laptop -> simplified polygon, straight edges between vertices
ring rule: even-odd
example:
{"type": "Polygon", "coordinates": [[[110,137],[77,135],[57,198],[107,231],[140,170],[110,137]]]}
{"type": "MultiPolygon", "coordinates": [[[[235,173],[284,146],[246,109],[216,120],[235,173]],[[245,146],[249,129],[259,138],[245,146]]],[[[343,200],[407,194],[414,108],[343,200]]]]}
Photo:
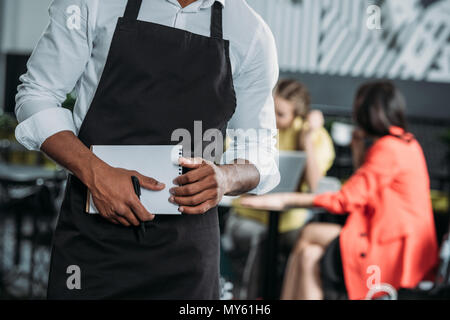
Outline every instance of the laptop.
{"type": "Polygon", "coordinates": [[[284,193],[297,192],[300,184],[300,180],[304,172],[306,165],[306,153],[298,151],[280,151],[279,156],[279,169],[281,177],[279,185],[269,193],[284,193]]]}

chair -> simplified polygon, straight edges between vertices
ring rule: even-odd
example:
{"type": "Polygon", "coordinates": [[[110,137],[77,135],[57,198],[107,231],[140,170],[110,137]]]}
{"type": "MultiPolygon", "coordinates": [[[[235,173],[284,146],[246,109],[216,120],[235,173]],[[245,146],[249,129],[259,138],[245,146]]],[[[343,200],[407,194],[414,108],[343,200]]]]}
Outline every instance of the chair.
{"type": "MultiPolygon", "coordinates": [[[[440,250],[440,262],[434,283],[423,282],[419,284],[417,288],[413,289],[400,289],[398,292],[398,300],[446,300],[450,299],[450,224],[449,226],[449,232],[444,237],[440,250]]],[[[384,300],[384,297],[379,298],[384,300]]]]}
{"type": "MultiPolygon", "coordinates": [[[[2,198],[0,205],[3,221],[8,218],[14,225],[14,239],[13,266],[18,266],[22,260],[22,242],[28,241],[30,248],[29,273],[27,278],[28,282],[27,297],[34,297],[34,285],[46,286],[45,277],[48,273],[48,261],[38,261],[40,257],[48,257],[53,229],[53,223],[56,217],[56,208],[55,199],[60,195],[63,188],[63,182],[66,177],[66,173],[62,171],[46,170],[38,167],[7,165],[9,164],[0,164],[0,185],[3,189],[1,194],[2,198]],[[36,277],[38,271],[37,266],[43,267],[42,276],[36,277]],[[39,254],[42,247],[46,251],[44,256],[39,254]],[[24,224],[24,221],[30,221],[30,224],[24,224]],[[25,228],[23,226],[29,226],[32,228],[25,228]],[[37,281],[38,277],[43,281],[37,281]]],[[[13,280],[12,272],[7,273],[3,270],[3,280],[13,280]]],[[[23,274],[14,272],[17,277],[23,274]]],[[[2,286],[5,291],[6,284],[2,286]]]]}
{"type": "MultiPolygon", "coordinates": [[[[48,272],[48,265],[49,261],[45,260],[47,255],[39,255],[39,248],[45,248],[48,254],[53,232],[53,227],[57,212],[54,200],[54,191],[48,185],[42,185],[35,188],[28,196],[22,198],[12,199],[2,208],[12,212],[18,220],[16,222],[16,248],[15,263],[17,266],[21,258],[21,244],[25,241],[29,241],[30,245],[30,255],[28,281],[28,298],[34,297],[34,286],[46,287],[46,281],[38,281],[38,279],[44,279],[48,272]],[[25,232],[23,227],[22,220],[26,217],[30,217],[32,228],[30,232],[25,232]],[[42,274],[40,277],[37,266],[43,267],[42,274]]],[[[45,291],[44,287],[41,291],[45,291]]]]}
{"type": "Polygon", "coordinates": [[[351,152],[351,143],[354,126],[338,120],[333,123],[330,131],[331,137],[334,143],[336,156],[333,168],[334,169],[333,173],[340,178],[342,178],[350,174],[353,170],[353,162],[351,152]]]}

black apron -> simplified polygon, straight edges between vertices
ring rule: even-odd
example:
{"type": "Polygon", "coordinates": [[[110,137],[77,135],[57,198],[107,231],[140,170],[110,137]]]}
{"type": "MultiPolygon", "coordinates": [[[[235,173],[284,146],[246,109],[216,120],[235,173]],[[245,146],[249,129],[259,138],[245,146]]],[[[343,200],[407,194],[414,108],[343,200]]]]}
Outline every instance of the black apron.
{"type": "MultiPolygon", "coordinates": [[[[172,132],[179,128],[186,128],[194,138],[194,121],[202,121],[203,132],[209,129],[218,129],[224,133],[228,122],[234,113],[236,105],[229,54],[229,41],[223,40],[222,29],[222,6],[218,1],[212,6],[211,38],[167,26],[137,20],[142,0],[129,0],[123,18],[119,18],[103,73],[92,103],[79,132],[79,138],[86,146],[97,145],[174,145],[178,143],[171,140],[172,132]]],[[[154,221],[146,223],[146,232],[140,242],[137,238],[135,229],[113,224],[99,216],[85,213],[87,187],[74,176],[70,176],[54,236],[48,290],[48,299],[219,299],[219,229],[217,207],[203,215],[157,216],[154,221]],[[80,273],[80,290],[67,283],[74,274],[70,266],[78,266],[80,273]]]]}

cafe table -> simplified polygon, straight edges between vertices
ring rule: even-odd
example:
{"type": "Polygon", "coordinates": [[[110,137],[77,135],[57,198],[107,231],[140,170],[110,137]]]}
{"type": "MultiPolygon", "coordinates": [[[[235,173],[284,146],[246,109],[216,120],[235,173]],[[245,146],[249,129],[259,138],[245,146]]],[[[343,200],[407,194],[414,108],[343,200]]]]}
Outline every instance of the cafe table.
{"type": "MultiPolygon", "coordinates": [[[[262,208],[252,208],[259,211],[269,212],[268,236],[267,237],[265,267],[263,289],[263,300],[275,300],[279,299],[277,282],[278,274],[278,265],[279,233],[279,221],[280,213],[285,210],[272,210],[269,208],[260,207],[262,208]]],[[[231,208],[233,201],[238,197],[224,197],[219,206],[226,208],[231,208]]]]}

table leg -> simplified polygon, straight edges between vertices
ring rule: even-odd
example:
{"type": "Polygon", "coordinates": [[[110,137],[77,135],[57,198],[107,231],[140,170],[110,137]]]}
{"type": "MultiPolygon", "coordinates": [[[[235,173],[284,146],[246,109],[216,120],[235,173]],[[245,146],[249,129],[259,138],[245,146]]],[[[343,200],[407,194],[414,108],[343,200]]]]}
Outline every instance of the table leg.
{"type": "Polygon", "coordinates": [[[5,285],[4,280],[5,282],[4,275],[4,252],[5,234],[5,230],[4,217],[0,217],[0,299],[2,299],[6,297],[5,290],[5,285]]]}
{"type": "Polygon", "coordinates": [[[22,214],[19,210],[14,210],[15,228],[15,238],[16,236],[15,242],[14,263],[17,267],[20,264],[21,256],[22,234],[22,223],[23,219],[22,214]]]}
{"type": "Polygon", "coordinates": [[[279,221],[279,212],[269,212],[269,222],[266,255],[267,253],[266,270],[265,276],[264,295],[264,300],[275,300],[279,299],[277,289],[278,267],[278,239],[279,231],[278,233],[279,221]]]}

